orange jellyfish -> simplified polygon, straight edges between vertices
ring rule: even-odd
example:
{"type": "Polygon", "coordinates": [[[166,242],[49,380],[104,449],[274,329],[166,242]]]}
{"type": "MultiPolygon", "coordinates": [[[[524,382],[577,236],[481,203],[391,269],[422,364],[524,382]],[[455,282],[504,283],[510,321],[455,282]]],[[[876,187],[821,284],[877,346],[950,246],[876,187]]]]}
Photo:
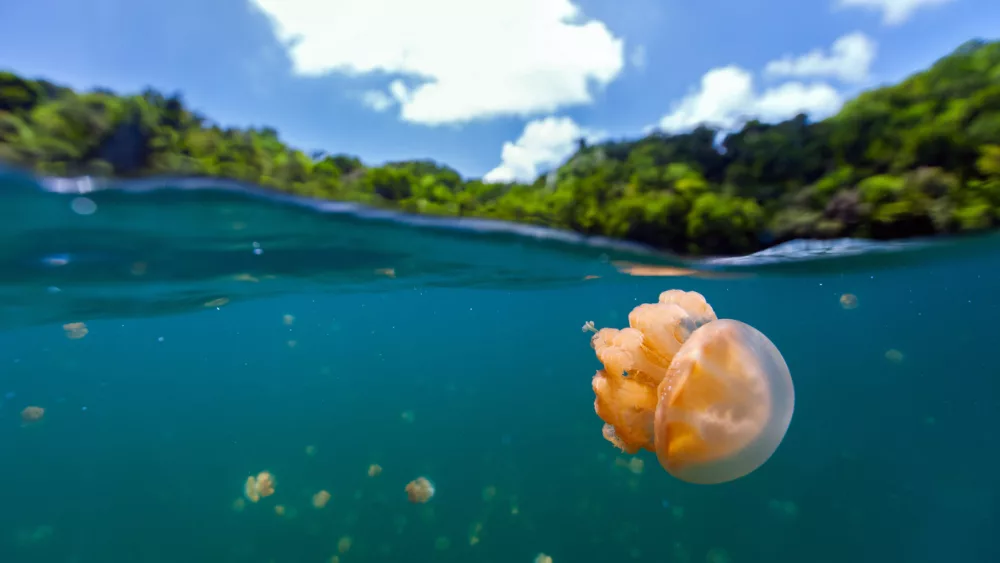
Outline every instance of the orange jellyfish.
{"type": "Polygon", "coordinates": [[[244,487],[244,493],[246,498],[252,502],[256,503],[263,497],[271,496],[274,492],[275,485],[273,476],[267,470],[259,473],[256,477],[252,476],[248,476],[244,487]]]}
{"type": "Polygon", "coordinates": [[[330,493],[325,490],[321,490],[313,495],[312,500],[313,506],[317,509],[321,509],[325,507],[331,497],[330,493]]]}
{"type": "Polygon", "coordinates": [[[407,484],[405,488],[408,498],[411,503],[426,503],[432,498],[435,493],[435,489],[432,483],[424,477],[420,477],[407,484]]]}
{"type": "Polygon", "coordinates": [[[629,315],[629,328],[595,330],[590,322],[583,328],[596,332],[590,342],[604,368],[592,378],[596,413],[605,423],[603,437],[628,454],[644,449],[655,452],[661,465],[673,476],[690,483],[713,484],[735,480],[756,470],[774,453],[787,431],[794,409],[794,389],[789,370],[777,347],[763,333],[740,321],[719,318],[700,293],[672,290],[661,293],[658,303],[638,305],[629,315]]]}

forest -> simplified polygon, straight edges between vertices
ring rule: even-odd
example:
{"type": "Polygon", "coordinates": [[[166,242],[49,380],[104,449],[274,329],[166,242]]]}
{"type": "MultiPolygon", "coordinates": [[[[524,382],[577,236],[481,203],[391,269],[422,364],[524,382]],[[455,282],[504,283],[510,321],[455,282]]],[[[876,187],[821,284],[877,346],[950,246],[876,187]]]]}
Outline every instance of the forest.
{"type": "Polygon", "coordinates": [[[534,224],[635,241],[683,255],[743,254],[797,238],[825,239],[843,237],[891,239],[986,230],[1000,223],[1000,42],[971,41],[901,83],[863,92],[830,118],[812,122],[804,114],[775,125],[752,121],[727,136],[704,126],[684,134],[653,133],[639,140],[579,143],[578,149],[565,163],[528,184],[494,184],[462,177],[457,171],[427,159],[367,166],[354,156],[297,150],[284,144],[274,128],[223,128],[187,108],[179,95],[168,96],[150,89],[132,96],[102,90],[82,92],[0,71],[0,162],[45,175],[131,178],[150,175],[230,178],[308,197],[351,201],[414,213],[489,218],[534,224]]]}

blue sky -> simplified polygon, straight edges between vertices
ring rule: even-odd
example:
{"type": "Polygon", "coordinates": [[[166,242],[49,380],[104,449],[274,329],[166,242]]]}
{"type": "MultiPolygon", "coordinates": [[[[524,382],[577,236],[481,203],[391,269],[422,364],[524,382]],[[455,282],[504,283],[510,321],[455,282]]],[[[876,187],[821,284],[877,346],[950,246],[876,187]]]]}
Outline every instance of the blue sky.
{"type": "Polygon", "coordinates": [[[750,114],[774,121],[804,110],[819,118],[836,110],[845,98],[865,87],[897,80],[924,67],[971,37],[996,39],[1000,28],[1000,3],[993,0],[699,0],[171,0],[23,0],[0,4],[0,67],[80,88],[99,86],[132,93],[148,85],[165,92],[180,91],[189,106],[224,125],[271,125],[294,147],[358,155],[367,163],[429,157],[453,166],[465,175],[502,180],[531,177],[566,158],[576,137],[636,137],[652,126],[681,131],[701,121],[731,127],[750,114]]]}

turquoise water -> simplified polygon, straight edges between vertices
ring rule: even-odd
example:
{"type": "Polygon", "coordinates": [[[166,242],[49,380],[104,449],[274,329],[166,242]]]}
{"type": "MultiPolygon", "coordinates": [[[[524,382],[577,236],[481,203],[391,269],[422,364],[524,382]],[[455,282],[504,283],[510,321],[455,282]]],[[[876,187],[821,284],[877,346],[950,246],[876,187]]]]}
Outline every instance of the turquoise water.
{"type": "Polygon", "coordinates": [[[959,562],[1000,560],[998,507],[1000,408],[996,358],[1000,245],[995,237],[933,244],[795,246],[770,259],[683,264],[631,248],[537,230],[402,217],[339,205],[285,201],[225,185],[203,190],[195,183],[168,182],[92,191],[86,183],[48,183],[45,189],[10,173],[0,180],[0,443],[0,561],[5,563],[298,562],[531,562],[542,552],[557,562],[959,562]],[[589,380],[599,365],[581,325],[624,326],[631,308],[671,288],[700,291],[720,316],[742,320],[765,332],[781,350],[796,382],[796,411],[785,440],[765,466],[739,481],[715,486],[690,485],[669,477],[650,452],[641,452],[642,468],[603,439],[589,380]],[[277,478],[275,495],[237,509],[245,478],[267,469],[277,478]],[[691,268],[696,275],[641,277],[622,274],[614,263],[622,260],[691,268]],[[403,487],[421,475],[433,481],[437,493],[428,504],[409,504],[403,487]],[[29,404],[46,408],[43,420],[24,425],[19,412],[29,404]],[[63,324],[85,322],[86,336],[71,339],[63,324]],[[322,510],[310,504],[319,489],[333,496],[322,510]],[[857,296],[857,309],[840,306],[845,292],[857,296]]]}

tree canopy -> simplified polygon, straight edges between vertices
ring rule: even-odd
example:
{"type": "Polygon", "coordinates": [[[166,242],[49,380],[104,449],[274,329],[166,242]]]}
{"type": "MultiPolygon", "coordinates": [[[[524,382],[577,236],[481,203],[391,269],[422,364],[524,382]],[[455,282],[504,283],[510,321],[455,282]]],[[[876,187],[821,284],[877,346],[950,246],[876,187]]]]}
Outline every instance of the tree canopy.
{"type": "Polygon", "coordinates": [[[901,83],[864,92],[828,119],[811,123],[804,114],[774,125],[751,121],[727,136],[705,126],[675,136],[657,132],[637,140],[579,144],[578,151],[561,166],[530,184],[492,184],[463,178],[455,170],[426,159],[368,167],[356,157],[298,150],[283,144],[274,128],[222,128],[187,108],[178,95],[167,96],[151,89],[136,95],[120,95],[104,90],[79,93],[43,80],[32,80],[0,71],[0,160],[41,174],[134,177],[151,175],[225,177],[309,197],[344,200],[426,214],[485,217],[536,224],[635,241],[689,255],[746,253],[796,238],[858,237],[884,239],[988,229],[1000,223],[1000,42],[972,41],[901,83]]]}

